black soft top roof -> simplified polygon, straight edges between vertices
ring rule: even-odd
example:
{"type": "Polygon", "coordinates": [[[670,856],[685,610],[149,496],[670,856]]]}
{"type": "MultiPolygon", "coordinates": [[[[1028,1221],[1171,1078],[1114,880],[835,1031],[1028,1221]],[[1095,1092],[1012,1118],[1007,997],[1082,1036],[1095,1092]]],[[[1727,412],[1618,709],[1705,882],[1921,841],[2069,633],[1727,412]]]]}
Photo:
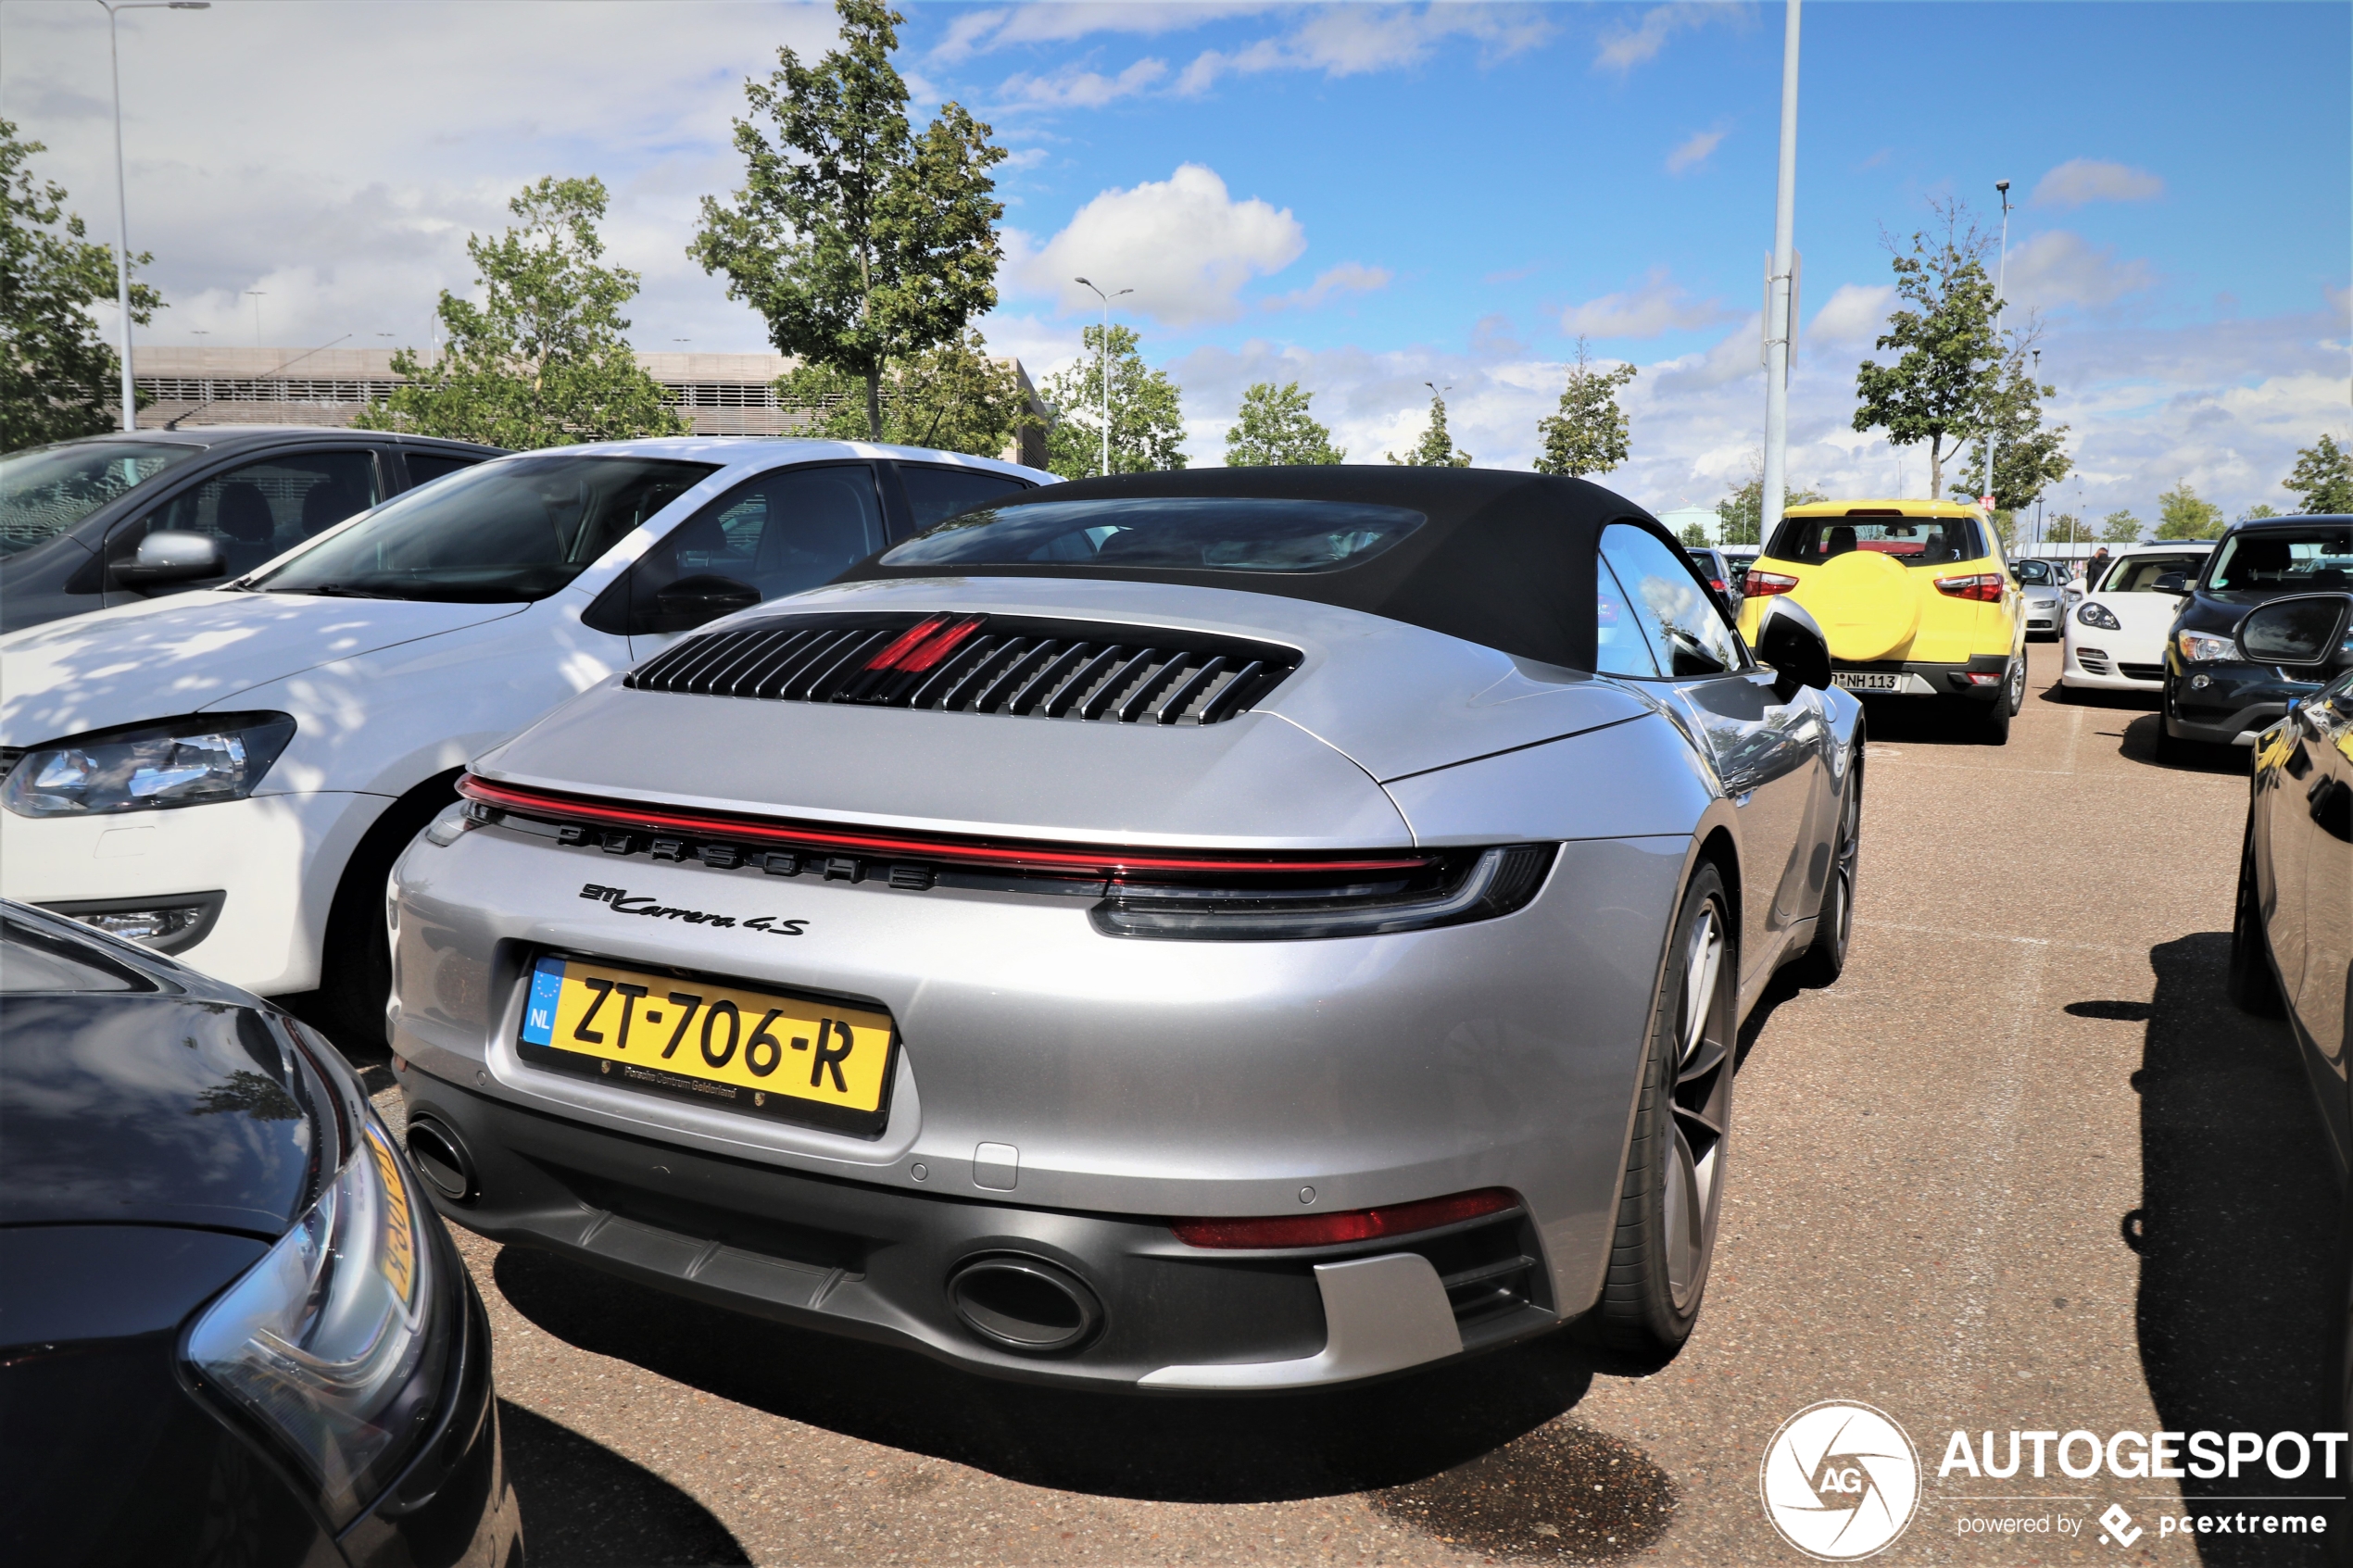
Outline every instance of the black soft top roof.
{"type": "Polygon", "coordinates": [[[1648,513],[1614,493],[1584,480],[1502,470],[1344,465],[1281,468],[1216,468],[1111,476],[1042,487],[984,509],[1010,511],[1025,504],[1166,497],[1326,500],[1411,508],[1427,515],[1427,524],[1361,563],[1310,573],[1071,563],[883,565],[870,558],[837,581],[976,576],[1071,578],[1154,582],[1239,590],[1335,605],[1393,619],[1552,665],[1591,671],[1596,651],[1594,562],[1601,527],[1621,520],[1644,526],[1676,550],[1680,546],[1648,513]]]}

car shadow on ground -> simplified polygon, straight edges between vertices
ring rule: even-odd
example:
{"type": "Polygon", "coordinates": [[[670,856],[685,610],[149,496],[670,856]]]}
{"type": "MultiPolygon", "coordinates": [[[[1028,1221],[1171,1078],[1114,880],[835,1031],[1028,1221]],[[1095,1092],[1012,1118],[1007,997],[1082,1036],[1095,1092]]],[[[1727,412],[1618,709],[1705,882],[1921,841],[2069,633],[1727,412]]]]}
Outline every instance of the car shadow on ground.
{"type": "Polygon", "coordinates": [[[1073,1492],[1160,1501],[1242,1503],[1297,1499],[1423,1483],[1550,1424],[1585,1396],[1594,1365],[1559,1335],[1428,1372],[1326,1392],[1214,1399],[1094,1393],[975,1376],[915,1353],[790,1327],[657,1291],[535,1248],[507,1246],[492,1270],[497,1290],[536,1326],[578,1348],[632,1362],[668,1379],[774,1415],[880,1445],[969,1466],[1020,1482],[1073,1492]]]}
{"type": "Polygon", "coordinates": [[[499,1419],[507,1471],[515,1489],[529,1560],[542,1568],[660,1568],[749,1563],[751,1560],[726,1527],[699,1503],[671,1483],[592,1440],[522,1407],[501,1400],[499,1419]]]}
{"type": "Polygon", "coordinates": [[[1962,707],[1962,700],[1936,696],[1866,696],[1861,697],[1869,742],[1954,746],[1970,750],[1986,746],[1977,715],[1962,707]]]}
{"type": "MultiPolygon", "coordinates": [[[[2223,996],[2229,935],[2205,932],[2152,948],[2156,985],[2151,1004],[2087,1000],[2067,1005],[2075,1016],[2147,1020],[2143,1065],[2131,1081],[2142,1098],[2142,1205],[2120,1218],[2121,1241],[2141,1258],[2136,1323],[2143,1368],[2162,1430],[2309,1434],[2319,1426],[2339,1193],[2320,1116],[2287,1026],[2238,1012],[2223,996]]],[[[2238,1476],[2181,1480],[2183,1495],[2197,1512],[2231,1512],[2242,1498],[2325,1493],[2326,1482],[2276,1480],[2259,1463],[2238,1476]]],[[[2199,1537],[2205,1562],[2272,1564],[2322,1560],[2318,1542],[2307,1559],[2278,1535],[2246,1540],[2233,1534],[2199,1537]]]]}

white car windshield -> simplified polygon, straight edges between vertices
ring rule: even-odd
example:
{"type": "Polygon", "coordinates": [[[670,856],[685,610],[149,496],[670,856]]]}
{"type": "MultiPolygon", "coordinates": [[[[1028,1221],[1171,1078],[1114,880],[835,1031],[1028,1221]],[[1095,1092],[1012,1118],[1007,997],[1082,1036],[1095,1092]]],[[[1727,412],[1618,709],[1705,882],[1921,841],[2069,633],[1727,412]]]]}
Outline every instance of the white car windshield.
{"type": "Polygon", "coordinates": [[[540,453],[485,463],[409,493],[245,585],[260,592],[467,602],[534,601],[556,593],[618,542],[716,470],[716,465],[617,454],[540,453]]]}
{"type": "Polygon", "coordinates": [[[2179,555],[2134,556],[2121,558],[2108,571],[2106,580],[2097,591],[2109,594],[2120,593],[2158,592],[2158,579],[2176,574],[2185,581],[2194,580],[2206,559],[2204,552],[2179,555]]]}
{"type": "Polygon", "coordinates": [[[67,530],[94,510],[181,462],[203,453],[202,445],[104,440],[77,442],[18,451],[0,458],[0,558],[10,556],[67,530]]]}

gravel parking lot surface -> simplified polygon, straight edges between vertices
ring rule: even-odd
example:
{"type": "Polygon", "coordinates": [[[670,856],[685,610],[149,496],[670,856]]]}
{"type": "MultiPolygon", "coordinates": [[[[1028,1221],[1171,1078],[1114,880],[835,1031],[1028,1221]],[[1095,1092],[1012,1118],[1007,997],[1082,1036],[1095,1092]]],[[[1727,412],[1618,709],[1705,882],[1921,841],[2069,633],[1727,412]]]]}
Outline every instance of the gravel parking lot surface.
{"type": "Polygon", "coordinates": [[[534,1564],[1636,1562],[1689,1564],[1803,1562],[1769,1527],[1758,1498],[1759,1460],[1779,1425],[1817,1400],[1868,1401],[1906,1427],[1922,1461],[1921,1505],[1882,1562],[2300,1562],[2309,1543],[2278,1536],[2160,1536],[2159,1516],[2321,1487],[2244,1474],[2238,1481],[1939,1477],[1951,1433],[2310,1430],[2336,1210],[2319,1123],[2284,1026],[2238,1015],[2221,995],[2246,789],[2243,754],[2171,769],[2152,760],[2155,715],[2132,701],[2060,701],[2055,647],[2035,647],[2036,684],[2007,748],[1956,743],[1900,708],[1872,710],[1858,931],[1846,977],[1830,991],[1776,990],[1750,1022],[1738,1086],[1729,1205],[1704,1319],[1685,1354],[1653,1376],[1624,1376],[1554,1341],[1367,1389],[1243,1401],[1107,1399],[976,1381],[914,1357],[798,1334],[643,1290],[550,1257],[459,1236],[494,1321],[507,1445],[534,1564]],[[2095,1518],[2114,1502],[2145,1532],[2120,1549],[2095,1518]]]}

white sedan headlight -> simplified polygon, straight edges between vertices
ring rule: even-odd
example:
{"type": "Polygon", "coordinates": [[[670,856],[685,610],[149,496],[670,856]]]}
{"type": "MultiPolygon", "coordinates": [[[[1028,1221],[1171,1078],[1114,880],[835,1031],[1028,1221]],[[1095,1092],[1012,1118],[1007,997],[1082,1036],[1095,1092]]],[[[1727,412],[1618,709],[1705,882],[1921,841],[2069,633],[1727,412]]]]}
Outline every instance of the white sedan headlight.
{"type": "Polygon", "coordinates": [[[2177,645],[2184,660],[2191,662],[2208,662],[2233,658],[2236,652],[2235,644],[2230,637],[2183,630],[2176,633],[2177,645]]]}
{"type": "Polygon", "coordinates": [[[8,772],[0,803],[18,815],[37,818],[119,813],[241,799],[250,795],[295,734],[296,721],[283,713],[258,712],[190,717],[72,737],[29,750],[8,772]]]}
{"type": "Polygon", "coordinates": [[[2120,622],[2108,608],[2096,602],[2088,602],[2079,608],[2076,618],[2080,623],[2107,631],[2121,630],[2120,622]]]}

